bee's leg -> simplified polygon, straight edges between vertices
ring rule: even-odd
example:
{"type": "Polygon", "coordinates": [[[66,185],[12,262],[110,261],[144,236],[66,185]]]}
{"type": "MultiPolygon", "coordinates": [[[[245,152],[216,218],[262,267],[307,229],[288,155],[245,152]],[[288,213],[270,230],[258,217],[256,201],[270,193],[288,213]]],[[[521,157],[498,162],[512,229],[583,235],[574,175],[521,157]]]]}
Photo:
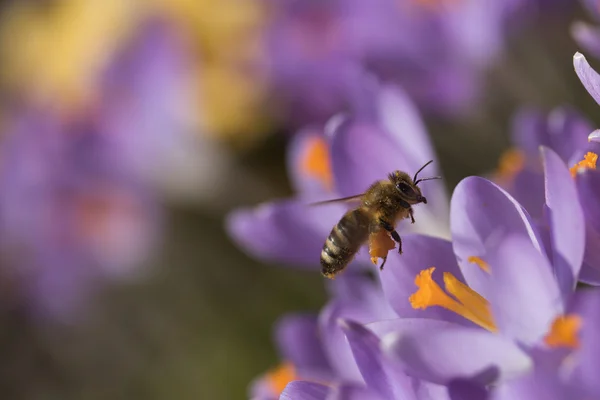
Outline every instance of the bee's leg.
{"type": "Polygon", "coordinates": [[[379,221],[381,226],[387,231],[391,233],[391,235],[392,239],[398,243],[398,250],[401,255],[402,252],[402,243],[401,239],[399,235],[392,225],[388,223],[388,222],[381,219],[379,221]]]}
{"type": "Polygon", "coordinates": [[[408,209],[409,214],[411,221],[412,224],[416,223],[415,222],[414,216],[414,212],[412,208],[412,207],[408,209]]]}
{"type": "Polygon", "coordinates": [[[383,258],[383,261],[381,265],[380,266],[380,270],[383,270],[385,264],[387,260],[387,256],[383,258]]]}

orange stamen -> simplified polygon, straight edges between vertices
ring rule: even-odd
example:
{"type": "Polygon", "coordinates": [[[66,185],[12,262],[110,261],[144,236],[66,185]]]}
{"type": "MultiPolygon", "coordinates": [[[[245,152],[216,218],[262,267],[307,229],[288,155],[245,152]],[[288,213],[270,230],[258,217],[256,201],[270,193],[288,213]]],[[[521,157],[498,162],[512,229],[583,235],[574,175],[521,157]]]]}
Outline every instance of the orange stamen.
{"type": "Polygon", "coordinates": [[[517,174],[522,171],[525,166],[526,157],[522,151],[515,148],[511,148],[502,153],[499,159],[498,166],[495,172],[495,180],[502,182],[511,182],[517,174]]]}
{"type": "Polygon", "coordinates": [[[577,315],[572,314],[557,317],[552,324],[549,333],[545,336],[544,340],[547,345],[554,348],[561,347],[574,349],[579,347],[579,341],[578,334],[581,328],[583,322],[581,317],[577,315]]]}
{"type": "Polygon", "coordinates": [[[371,256],[371,260],[373,264],[377,265],[377,259],[379,258],[383,259],[386,258],[389,251],[395,248],[395,243],[391,238],[388,232],[384,230],[380,230],[376,232],[369,235],[369,255],[371,256]]]}
{"type": "Polygon", "coordinates": [[[477,265],[484,271],[488,273],[490,273],[491,270],[488,264],[483,260],[479,257],[475,256],[471,256],[466,260],[470,263],[473,263],[477,265]]]}
{"type": "Polygon", "coordinates": [[[484,298],[454,277],[451,273],[444,273],[444,284],[446,289],[454,298],[445,292],[431,277],[436,267],[431,267],[420,272],[415,279],[415,283],[419,289],[409,297],[409,301],[412,307],[416,309],[425,309],[432,306],[439,306],[458,314],[489,331],[496,333],[497,329],[493,320],[489,304],[484,298]]]}
{"type": "Polygon", "coordinates": [[[333,187],[333,176],[331,168],[329,152],[328,146],[324,138],[318,137],[314,137],[308,142],[304,153],[302,157],[301,168],[302,171],[309,176],[321,181],[324,186],[327,190],[331,190],[333,187]]]}
{"type": "Polygon", "coordinates": [[[280,365],[267,373],[266,379],[272,391],[278,396],[281,394],[289,382],[293,381],[298,379],[296,373],[294,366],[291,363],[287,362],[280,365]]]}
{"type": "Polygon", "coordinates": [[[596,169],[596,165],[598,158],[598,154],[591,152],[587,152],[582,161],[578,162],[574,166],[569,169],[573,178],[574,178],[579,170],[590,169],[596,169]]]}

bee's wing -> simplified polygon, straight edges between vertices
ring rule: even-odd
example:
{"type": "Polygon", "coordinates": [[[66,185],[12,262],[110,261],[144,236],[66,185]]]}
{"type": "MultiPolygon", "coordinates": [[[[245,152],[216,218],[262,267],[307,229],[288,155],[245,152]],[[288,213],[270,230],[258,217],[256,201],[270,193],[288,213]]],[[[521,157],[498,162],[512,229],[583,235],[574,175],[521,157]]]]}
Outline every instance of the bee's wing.
{"type": "Polygon", "coordinates": [[[359,195],[350,196],[342,198],[333,199],[329,200],[321,201],[309,204],[311,206],[318,206],[322,205],[338,203],[347,202],[358,202],[360,201],[363,194],[357,194],[359,195]]]}

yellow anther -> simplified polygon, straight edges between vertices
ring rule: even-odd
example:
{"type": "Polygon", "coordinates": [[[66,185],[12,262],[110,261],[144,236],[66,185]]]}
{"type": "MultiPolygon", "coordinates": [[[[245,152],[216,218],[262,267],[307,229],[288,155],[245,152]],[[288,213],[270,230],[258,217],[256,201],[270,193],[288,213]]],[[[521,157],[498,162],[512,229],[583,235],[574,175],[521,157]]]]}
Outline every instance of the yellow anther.
{"type": "Polygon", "coordinates": [[[573,314],[560,316],[555,319],[552,324],[549,332],[544,339],[545,343],[550,347],[557,347],[570,348],[574,349],[579,347],[579,341],[578,334],[581,328],[583,320],[580,316],[573,314]]]}
{"type": "Polygon", "coordinates": [[[326,189],[331,190],[333,187],[333,176],[331,168],[329,151],[328,146],[324,138],[318,137],[314,137],[309,140],[302,158],[301,165],[301,170],[307,175],[320,181],[326,189]]]}
{"type": "Polygon", "coordinates": [[[502,182],[511,182],[517,174],[522,171],[525,166],[526,156],[521,150],[515,148],[511,148],[502,153],[499,159],[498,166],[495,172],[495,180],[502,182]]]}
{"type": "Polygon", "coordinates": [[[294,366],[290,363],[283,363],[277,367],[267,373],[266,380],[270,387],[273,393],[277,396],[281,394],[289,382],[293,381],[298,379],[294,366]]]}
{"type": "Polygon", "coordinates": [[[444,284],[446,289],[454,298],[447,294],[431,277],[436,267],[431,267],[420,272],[415,279],[415,283],[419,289],[409,298],[410,305],[416,309],[425,309],[432,306],[439,306],[456,313],[476,324],[492,332],[498,331],[493,320],[489,304],[484,298],[454,277],[451,273],[444,273],[444,284]]]}
{"type": "Polygon", "coordinates": [[[584,157],[583,160],[575,164],[570,170],[572,177],[576,176],[578,170],[583,169],[596,169],[596,165],[598,158],[598,154],[591,152],[587,152],[584,157]]]}
{"type": "Polygon", "coordinates": [[[471,256],[466,260],[470,263],[473,263],[477,265],[484,271],[488,273],[490,273],[491,270],[488,264],[483,260],[479,257],[475,256],[471,256]]]}

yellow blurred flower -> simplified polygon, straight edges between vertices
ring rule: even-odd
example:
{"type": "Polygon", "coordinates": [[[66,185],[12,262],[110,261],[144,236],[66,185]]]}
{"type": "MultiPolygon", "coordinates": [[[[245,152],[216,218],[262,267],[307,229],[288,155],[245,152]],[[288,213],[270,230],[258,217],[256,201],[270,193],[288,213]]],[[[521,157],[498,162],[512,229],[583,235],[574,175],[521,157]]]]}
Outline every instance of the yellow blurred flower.
{"type": "Polygon", "coordinates": [[[168,18],[181,28],[194,49],[197,61],[198,95],[202,107],[197,114],[202,115],[203,131],[218,137],[248,143],[266,131],[265,119],[261,108],[265,98],[265,79],[260,67],[262,56],[260,48],[264,11],[258,1],[238,0],[57,0],[45,6],[35,2],[14,2],[7,6],[0,19],[0,77],[3,87],[11,92],[23,94],[45,104],[51,104],[66,112],[88,105],[100,90],[98,77],[118,50],[122,47],[146,18],[158,15],[168,18]]]}
{"type": "Polygon", "coordinates": [[[95,85],[97,76],[106,65],[117,47],[131,31],[133,27],[131,23],[135,16],[135,8],[131,2],[119,0],[87,1],[75,0],[63,0],[43,7],[33,2],[13,2],[4,12],[0,22],[0,53],[3,61],[0,65],[0,73],[5,86],[9,89],[35,96],[38,100],[68,107],[87,101],[97,89],[95,85]]]}
{"type": "Polygon", "coordinates": [[[206,132],[232,140],[241,145],[248,144],[266,132],[268,127],[264,111],[260,108],[265,104],[266,90],[266,77],[260,67],[263,59],[261,32],[266,16],[266,9],[258,1],[238,0],[150,0],[160,10],[182,22],[188,28],[199,45],[202,61],[198,66],[202,81],[201,88],[203,107],[203,118],[206,132]]]}

